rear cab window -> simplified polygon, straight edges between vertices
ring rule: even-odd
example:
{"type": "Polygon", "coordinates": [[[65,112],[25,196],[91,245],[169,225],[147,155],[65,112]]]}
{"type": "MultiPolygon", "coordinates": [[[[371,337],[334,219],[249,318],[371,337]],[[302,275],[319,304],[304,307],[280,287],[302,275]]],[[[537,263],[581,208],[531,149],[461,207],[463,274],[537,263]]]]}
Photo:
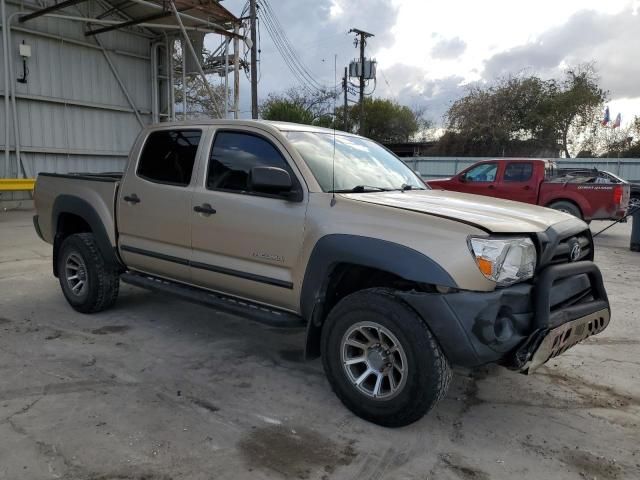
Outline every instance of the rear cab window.
{"type": "Polygon", "coordinates": [[[140,156],[136,173],[140,178],[157,183],[186,187],[191,182],[196,156],[202,133],[201,129],[170,129],[151,132],[146,140],[140,156]]]}

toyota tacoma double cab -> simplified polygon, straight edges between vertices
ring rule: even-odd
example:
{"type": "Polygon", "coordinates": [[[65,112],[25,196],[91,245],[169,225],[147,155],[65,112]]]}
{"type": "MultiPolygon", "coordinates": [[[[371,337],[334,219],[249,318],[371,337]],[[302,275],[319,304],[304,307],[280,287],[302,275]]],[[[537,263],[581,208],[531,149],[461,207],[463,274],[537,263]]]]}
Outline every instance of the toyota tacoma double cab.
{"type": "Polygon", "coordinates": [[[453,177],[447,179],[429,180],[429,185],[433,188],[485,195],[539,205],[569,213],[588,222],[592,220],[621,219],[625,217],[630,197],[630,187],[626,182],[614,183],[594,183],[594,177],[579,177],[568,175],[557,168],[556,163],[549,159],[495,159],[478,162],[453,177]]]}
{"type": "Polygon", "coordinates": [[[53,271],[70,306],[81,313],[95,313],[114,305],[121,282],[177,296],[271,325],[306,328],[306,357],[320,357],[330,385],[345,406],[361,417],[384,426],[398,427],[418,420],[446,394],[453,365],[468,367],[497,363],[527,374],[582,340],[605,329],[610,321],[610,308],[600,271],[594,263],[594,242],[586,223],[565,213],[507,200],[429,189],[411,169],[379,144],[357,135],[303,125],[258,121],[213,120],[182,124],[169,123],[146,127],[135,142],[123,174],[39,174],[35,189],[35,229],[43,240],[53,244],[53,271]]]}

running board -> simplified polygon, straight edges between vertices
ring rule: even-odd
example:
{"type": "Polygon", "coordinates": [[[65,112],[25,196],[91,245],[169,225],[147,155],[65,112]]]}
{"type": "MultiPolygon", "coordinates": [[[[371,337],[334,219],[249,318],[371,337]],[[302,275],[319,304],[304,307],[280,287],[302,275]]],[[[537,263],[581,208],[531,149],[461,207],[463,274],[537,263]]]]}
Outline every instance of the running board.
{"type": "Polygon", "coordinates": [[[191,302],[202,304],[223,312],[244,317],[274,327],[283,327],[287,328],[298,327],[305,327],[306,323],[300,316],[284,311],[275,309],[256,303],[235,297],[167,280],[150,275],[127,272],[120,276],[121,280],[126,283],[149,290],[169,294],[191,302]]]}

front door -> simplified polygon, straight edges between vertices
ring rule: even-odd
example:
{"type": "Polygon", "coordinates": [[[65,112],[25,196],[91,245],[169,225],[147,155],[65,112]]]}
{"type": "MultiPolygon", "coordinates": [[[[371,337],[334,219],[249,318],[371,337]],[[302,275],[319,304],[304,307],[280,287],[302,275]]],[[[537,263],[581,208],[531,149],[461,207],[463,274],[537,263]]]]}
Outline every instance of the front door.
{"type": "Polygon", "coordinates": [[[300,260],[308,199],[302,178],[289,155],[274,137],[258,129],[235,129],[218,128],[215,133],[207,167],[201,172],[192,201],[192,274],[194,283],[203,287],[238,296],[248,296],[267,304],[294,311],[298,309],[299,285],[294,282],[294,271],[300,260]],[[293,200],[285,195],[265,194],[253,191],[248,181],[251,168],[260,166],[275,167],[287,170],[294,181],[294,188],[301,192],[300,198],[293,200]]]}
{"type": "Polygon", "coordinates": [[[145,140],[139,159],[132,158],[119,191],[117,220],[118,224],[120,254],[127,265],[133,269],[186,282],[190,281],[190,270],[188,265],[191,253],[191,203],[195,178],[195,163],[202,133],[201,129],[194,128],[174,129],[153,130],[145,140]]]}
{"type": "Polygon", "coordinates": [[[491,196],[495,196],[495,187],[497,179],[499,165],[498,162],[485,162],[472,167],[459,176],[460,186],[460,191],[468,193],[491,196]]]}

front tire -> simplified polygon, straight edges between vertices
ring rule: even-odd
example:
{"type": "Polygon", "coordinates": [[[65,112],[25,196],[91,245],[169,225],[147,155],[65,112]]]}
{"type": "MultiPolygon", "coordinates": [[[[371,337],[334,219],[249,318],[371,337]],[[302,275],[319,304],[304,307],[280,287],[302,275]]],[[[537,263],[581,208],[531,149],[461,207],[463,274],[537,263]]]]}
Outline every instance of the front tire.
{"type": "Polygon", "coordinates": [[[448,361],[424,321],[408,306],[387,289],[376,288],[359,291],[344,298],[332,309],[323,327],[321,345],[323,367],[333,390],[346,407],[361,418],[386,427],[399,427],[415,422],[426,414],[446,394],[451,376],[448,361]]]}
{"type": "Polygon", "coordinates": [[[59,280],[64,296],[73,309],[82,313],[95,313],[111,307],[117,299],[119,288],[119,276],[117,270],[107,264],[102,256],[92,233],[81,233],[71,235],[65,239],[60,247],[57,269],[59,280]]]}

